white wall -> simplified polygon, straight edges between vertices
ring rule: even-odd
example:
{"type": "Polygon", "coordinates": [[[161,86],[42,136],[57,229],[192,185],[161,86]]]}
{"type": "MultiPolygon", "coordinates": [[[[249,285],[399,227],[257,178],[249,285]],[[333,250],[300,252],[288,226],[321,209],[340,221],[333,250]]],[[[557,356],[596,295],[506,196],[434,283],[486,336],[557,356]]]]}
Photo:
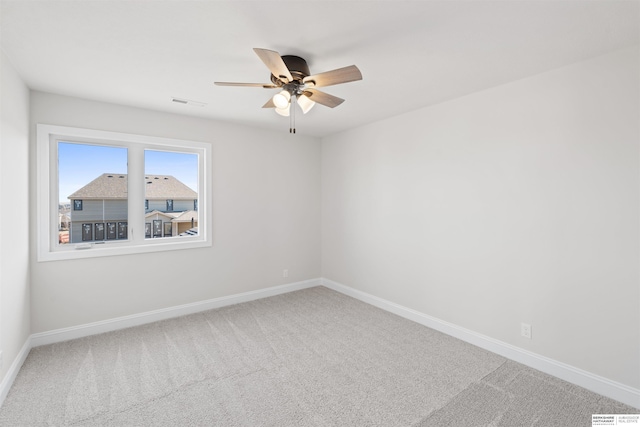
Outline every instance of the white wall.
{"type": "Polygon", "coordinates": [[[322,140],[322,273],[329,279],[516,346],[636,388],[640,387],[639,169],[640,68],[637,48],[621,51],[372,124],[322,140]],[[532,324],[533,340],[520,337],[520,322],[532,324]]]}
{"type": "Polygon", "coordinates": [[[0,380],[5,378],[8,370],[30,335],[29,268],[29,241],[30,229],[28,220],[29,204],[29,177],[28,173],[29,137],[29,91],[9,62],[4,53],[0,51],[0,200],[2,204],[0,211],[0,348],[3,352],[3,364],[0,370],[0,380]]]}
{"type": "MultiPolygon", "coordinates": [[[[318,139],[281,132],[275,133],[201,119],[37,92],[31,92],[31,125],[42,123],[207,142],[212,144],[213,234],[213,247],[160,253],[53,262],[38,262],[32,256],[32,333],[41,332],[234,294],[320,277],[320,143],[318,139]],[[283,269],[289,269],[289,278],[282,278],[283,269]]],[[[31,179],[35,182],[35,152],[32,152],[31,179]]],[[[35,146],[35,132],[31,137],[32,151],[35,146]]],[[[31,193],[35,197],[35,188],[32,184],[31,193]]],[[[35,225],[33,214],[30,222],[35,225]]]]}

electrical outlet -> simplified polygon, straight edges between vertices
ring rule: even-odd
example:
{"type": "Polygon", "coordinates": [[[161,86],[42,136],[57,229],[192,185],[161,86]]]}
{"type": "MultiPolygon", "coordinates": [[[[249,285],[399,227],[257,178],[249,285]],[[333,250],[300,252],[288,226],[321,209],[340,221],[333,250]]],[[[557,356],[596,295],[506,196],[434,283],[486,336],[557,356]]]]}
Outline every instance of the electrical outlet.
{"type": "Polygon", "coordinates": [[[284,269],[283,272],[283,278],[287,278],[289,273],[288,269],[284,269]]]}
{"type": "Polygon", "coordinates": [[[530,324],[522,323],[521,324],[521,335],[526,338],[529,339],[531,339],[532,335],[532,328],[530,324]]]}

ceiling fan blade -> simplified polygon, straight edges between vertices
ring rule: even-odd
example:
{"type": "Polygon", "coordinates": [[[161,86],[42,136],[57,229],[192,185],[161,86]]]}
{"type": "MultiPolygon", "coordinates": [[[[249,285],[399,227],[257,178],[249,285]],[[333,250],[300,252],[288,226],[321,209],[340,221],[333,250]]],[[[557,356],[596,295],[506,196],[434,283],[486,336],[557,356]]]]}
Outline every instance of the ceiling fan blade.
{"type": "Polygon", "coordinates": [[[303,83],[308,84],[313,87],[323,87],[355,81],[362,80],[362,75],[359,69],[354,65],[353,65],[325,72],[314,75],[308,76],[303,79],[303,83]]]}
{"type": "Polygon", "coordinates": [[[344,99],[325,93],[315,89],[306,89],[303,94],[308,97],[310,100],[328,107],[333,108],[341,104],[344,100],[344,99]]]}
{"type": "Polygon", "coordinates": [[[266,65],[273,75],[286,83],[293,81],[293,78],[290,72],[279,53],[275,51],[265,49],[255,48],[254,47],[254,51],[266,65]]]}
{"type": "Polygon", "coordinates": [[[271,89],[272,88],[277,88],[278,86],[272,84],[256,83],[245,83],[225,82],[214,82],[215,85],[222,86],[244,87],[259,87],[271,89]]]}
{"type": "Polygon", "coordinates": [[[273,98],[269,98],[269,100],[261,107],[264,108],[276,108],[276,106],[273,102],[273,98]]]}

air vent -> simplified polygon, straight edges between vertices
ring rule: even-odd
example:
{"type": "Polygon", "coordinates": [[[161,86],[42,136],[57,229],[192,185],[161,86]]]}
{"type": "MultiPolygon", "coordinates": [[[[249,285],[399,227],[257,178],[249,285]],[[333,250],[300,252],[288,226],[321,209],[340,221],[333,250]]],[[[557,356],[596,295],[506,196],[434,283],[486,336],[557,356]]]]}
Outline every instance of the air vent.
{"type": "Polygon", "coordinates": [[[181,104],[185,104],[193,106],[203,107],[208,104],[202,102],[184,99],[178,98],[172,98],[172,102],[173,102],[181,104]]]}

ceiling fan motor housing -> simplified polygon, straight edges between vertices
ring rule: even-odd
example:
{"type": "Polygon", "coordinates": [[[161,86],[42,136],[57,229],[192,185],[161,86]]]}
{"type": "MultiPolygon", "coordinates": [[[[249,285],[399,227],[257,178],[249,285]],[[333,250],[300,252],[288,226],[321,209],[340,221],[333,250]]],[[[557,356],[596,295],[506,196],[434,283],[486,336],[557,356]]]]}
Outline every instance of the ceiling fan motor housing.
{"type": "MultiPolygon", "coordinates": [[[[283,55],[281,57],[286,66],[289,70],[292,77],[297,84],[302,84],[302,80],[306,77],[310,75],[310,71],[306,61],[302,58],[297,56],[291,55],[283,55]]],[[[275,76],[271,74],[270,78],[273,83],[281,87],[284,84],[282,80],[285,79],[284,76],[275,76]]]]}

